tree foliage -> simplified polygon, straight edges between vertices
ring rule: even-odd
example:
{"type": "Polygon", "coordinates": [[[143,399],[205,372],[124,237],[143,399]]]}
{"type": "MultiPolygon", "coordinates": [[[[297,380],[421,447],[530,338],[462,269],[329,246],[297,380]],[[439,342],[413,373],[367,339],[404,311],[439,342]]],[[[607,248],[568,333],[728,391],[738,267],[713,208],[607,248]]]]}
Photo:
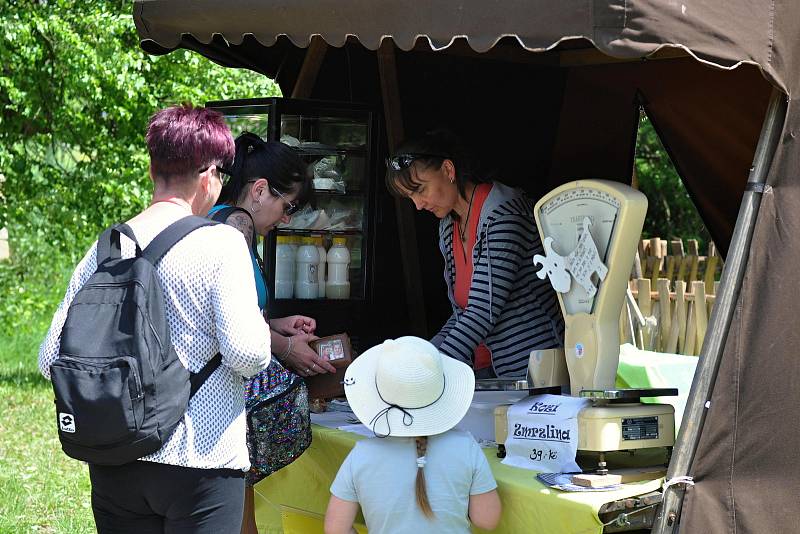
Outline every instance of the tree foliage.
{"type": "Polygon", "coordinates": [[[0,0],[0,154],[0,227],[8,227],[13,260],[0,263],[0,328],[10,329],[52,309],[54,299],[63,292],[63,272],[71,268],[102,229],[141,210],[149,200],[151,190],[143,135],[149,116],[160,107],[185,101],[201,104],[208,100],[278,95],[278,88],[268,78],[249,71],[223,68],[195,53],[180,51],[159,57],[146,55],[138,45],[130,1],[79,2],[74,0],[0,0]]]}
{"type": "Polygon", "coordinates": [[[711,240],[707,230],[682,181],[670,159],[648,117],[643,114],[639,127],[635,160],[636,173],[639,189],[648,197],[649,203],[647,216],[643,231],[643,238],[658,237],[664,239],[697,239],[702,251],[711,240]]]}

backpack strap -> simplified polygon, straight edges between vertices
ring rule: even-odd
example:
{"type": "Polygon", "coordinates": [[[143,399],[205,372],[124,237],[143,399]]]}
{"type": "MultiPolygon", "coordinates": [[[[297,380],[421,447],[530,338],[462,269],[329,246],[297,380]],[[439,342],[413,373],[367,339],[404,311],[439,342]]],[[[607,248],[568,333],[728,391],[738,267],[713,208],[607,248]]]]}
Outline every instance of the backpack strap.
{"type": "Polygon", "coordinates": [[[144,250],[142,256],[155,265],[173,246],[187,235],[198,228],[218,224],[208,219],[197,216],[187,216],[171,224],[156,236],[144,250]]]}
{"type": "Polygon", "coordinates": [[[209,360],[199,372],[195,373],[190,373],[190,394],[189,398],[191,399],[205,382],[214,371],[220,366],[222,359],[221,353],[217,353],[213,358],[209,360]]]}
{"type": "Polygon", "coordinates": [[[257,256],[257,249],[258,237],[255,228],[255,223],[252,218],[252,214],[245,209],[235,206],[228,206],[215,211],[210,217],[210,219],[225,224],[230,215],[236,212],[243,212],[250,218],[253,225],[251,240],[251,248],[254,254],[257,256]]]}
{"type": "Polygon", "coordinates": [[[120,235],[123,234],[130,238],[136,245],[136,254],[140,256],[141,250],[137,240],[131,228],[126,223],[120,223],[113,226],[102,233],[98,239],[96,257],[96,262],[98,266],[107,261],[113,259],[119,259],[121,256],[121,240],[120,235]]]}

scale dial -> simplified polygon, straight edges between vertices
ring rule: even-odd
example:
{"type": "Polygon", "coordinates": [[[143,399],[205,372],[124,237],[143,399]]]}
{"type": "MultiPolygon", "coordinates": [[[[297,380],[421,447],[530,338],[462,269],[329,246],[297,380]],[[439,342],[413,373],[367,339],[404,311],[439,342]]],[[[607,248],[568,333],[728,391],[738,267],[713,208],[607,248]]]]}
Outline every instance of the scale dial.
{"type": "MultiPolygon", "coordinates": [[[[539,209],[540,232],[544,236],[553,238],[553,249],[558,255],[567,256],[577,247],[579,237],[584,230],[583,225],[586,217],[591,223],[589,230],[597,248],[602,263],[609,267],[607,253],[618,218],[621,204],[620,199],[611,193],[587,186],[580,186],[575,188],[564,190],[544,202],[539,209]]],[[[567,314],[592,313],[595,300],[600,293],[591,296],[581,285],[573,283],[569,291],[561,294],[565,310],[567,314]]],[[[594,274],[592,280],[599,287],[602,282],[594,274]]]]}

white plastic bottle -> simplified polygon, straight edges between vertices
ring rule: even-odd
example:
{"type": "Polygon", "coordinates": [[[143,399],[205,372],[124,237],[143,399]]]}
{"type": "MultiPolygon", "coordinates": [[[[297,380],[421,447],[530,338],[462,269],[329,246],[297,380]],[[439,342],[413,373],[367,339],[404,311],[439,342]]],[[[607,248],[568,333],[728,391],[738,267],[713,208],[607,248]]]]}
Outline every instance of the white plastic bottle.
{"type": "Polygon", "coordinates": [[[296,256],[297,250],[299,247],[301,237],[297,236],[292,235],[294,236],[289,236],[288,242],[291,248],[293,255],[296,256]]]}
{"type": "Polygon", "coordinates": [[[326,294],[325,287],[326,289],[326,250],[323,244],[323,236],[315,234],[312,236],[320,258],[317,269],[318,281],[319,286],[318,293],[318,298],[324,298],[326,294]]]}
{"type": "Polygon", "coordinates": [[[291,238],[289,236],[279,235],[276,240],[275,281],[275,298],[281,299],[292,298],[294,292],[295,264],[296,255],[290,242],[291,238]]]}
{"type": "Polygon", "coordinates": [[[314,299],[318,298],[319,286],[317,274],[317,269],[319,262],[319,253],[311,237],[303,237],[300,245],[297,250],[295,268],[295,281],[294,294],[297,299],[314,299]]]}
{"type": "Polygon", "coordinates": [[[346,245],[346,238],[342,237],[335,237],[333,240],[333,246],[327,251],[328,274],[326,286],[326,297],[332,299],[348,299],[350,295],[349,268],[350,260],[350,252],[346,245]]]}

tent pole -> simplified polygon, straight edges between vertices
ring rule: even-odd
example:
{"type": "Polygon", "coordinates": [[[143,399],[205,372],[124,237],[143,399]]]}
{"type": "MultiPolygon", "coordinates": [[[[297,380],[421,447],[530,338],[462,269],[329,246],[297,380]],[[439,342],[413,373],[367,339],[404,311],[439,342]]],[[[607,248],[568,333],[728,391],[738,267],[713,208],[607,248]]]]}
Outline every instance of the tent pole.
{"type": "Polygon", "coordinates": [[[320,35],[316,35],[312,37],[297,79],[295,83],[291,94],[291,98],[306,99],[310,97],[327,50],[327,45],[320,35]]]}
{"type": "MultiPolygon", "coordinates": [[[[395,206],[407,306],[411,330],[411,334],[427,339],[427,326],[426,311],[421,281],[422,277],[421,273],[414,216],[412,205],[409,201],[395,197],[395,206]]],[[[381,43],[377,55],[387,136],[387,145],[390,153],[400,144],[405,135],[403,121],[394,42],[386,37],[381,43]]]]}
{"type": "MultiPolygon", "coordinates": [[[[729,251],[719,286],[719,290],[690,391],[681,426],[675,445],[666,478],[670,481],[689,474],[700,438],[722,356],[746,269],[753,232],[758,214],[764,186],[785,121],[787,106],[787,100],[784,94],[773,88],[734,230],[729,251]]],[[[655,519],[652,534],[672,534],[678,526],[685,489],[681,483],[665,487],[662,501],[655,519]]]]}

